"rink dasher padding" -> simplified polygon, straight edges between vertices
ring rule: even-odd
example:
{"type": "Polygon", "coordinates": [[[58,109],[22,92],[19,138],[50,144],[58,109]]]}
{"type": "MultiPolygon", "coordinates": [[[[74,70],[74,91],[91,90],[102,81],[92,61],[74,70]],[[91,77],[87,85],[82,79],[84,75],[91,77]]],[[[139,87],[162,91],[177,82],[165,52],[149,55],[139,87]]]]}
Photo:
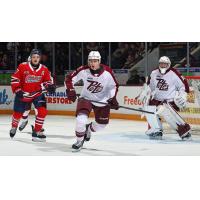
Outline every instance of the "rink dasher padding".
{"type": "MultiPolygon", "coordinates": [[[[76,102],[74,103],[70,102],[66,96],[65,87],[59,87],[54,95],[46,95],[48,111],[48,114],[57,115],[66,115],[75,116],[76,102]]],[[[139,108],[143,105],[137,100],[135,98],[141,90],[141,86],[120,86],[117,98],[120,105],[135,108],[139,108]]],[[[200,109],[196,100],[193,91],[188,96],[188,108],[180,114],[190,123],[195,124],[200,124],[200,109]]],[[[11,114],[13,109],[13,104],[14,96],[11,90],[11,86],[0,86],[0,114],[11,114]]],[[[119,119],[132,120],[145,121],[145,118],[141,119],[139,112],[122,109],[118,110],[111,110],[111,118],[119,119]]],[[[77,93],[80,93],[82,87],[77,85],[76,89],[77,93]]],[[[91,117],[94,117],[93,113],[91,113],[91,117]]]]}

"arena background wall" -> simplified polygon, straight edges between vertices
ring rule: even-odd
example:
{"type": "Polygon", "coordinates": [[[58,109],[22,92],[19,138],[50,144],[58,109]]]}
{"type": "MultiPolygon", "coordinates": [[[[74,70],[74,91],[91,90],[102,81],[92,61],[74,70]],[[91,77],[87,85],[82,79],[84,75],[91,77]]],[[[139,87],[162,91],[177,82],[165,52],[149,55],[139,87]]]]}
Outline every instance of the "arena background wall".
{"type": "MultiPolygon", "coordinates": [[[[52,96],[48,95],[46,95],[47,100],[48,114],[59,115],[74,115],[75,113],[76,106],[76,102],[74,103],[71,102],[67,99],[64,87],[60,87],[59,89],[58,87],[56,94],[52,96]]],[[[135,98],[139,93],[141,90],[141,86],[120,86],[117,98],[119,102],[119,104],[125,106],[135,108],[139,108],[141,107],[141,103],[137,100],[135,98]]],[[[14,96],[11,90],[11,86],[0,86],[0,114],[11,114],[13,109],[13,104],[14,96]]],[[[183,116],[188,118],[190,122],[191,121],[190,119],[198,119],[197,122],[198,124],[200,121],[200,110],[194,95],[192,91],[188,96],[189,101],[187,110],[182,112],[183,116]]],[[[146,119],[141,119],[140,114],[140,113],[133,111],[124,109],[123,109],[116,110],[111,110],[111,118],[125,119],[134,120],[144,120],[146,119]]],[[[82,87],[77,85],[76,89],[77,93],[80,93],[82,87]]],[[[93,113],[91,113],[91,116],[93,116],[93,113]]]]}

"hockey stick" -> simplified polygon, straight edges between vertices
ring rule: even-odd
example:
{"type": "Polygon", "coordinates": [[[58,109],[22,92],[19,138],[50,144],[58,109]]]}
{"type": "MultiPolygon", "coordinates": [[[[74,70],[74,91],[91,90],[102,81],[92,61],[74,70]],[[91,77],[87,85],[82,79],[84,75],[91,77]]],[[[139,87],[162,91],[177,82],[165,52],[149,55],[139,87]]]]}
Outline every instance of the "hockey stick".
{"type": "MultiPolygon", "coordinates": [[[[30,97],[28,98],[34,97],[35,94],[40,93],[45,93],[49,92],[45,89],[42,89],[31,93],[25,92],[23,93],[25,94],[22,96],[26,97],[30,97]]],[[[4,103],[0,102],[0,106],[1,105],[5,104],[8,105],[12,103],[12,100],[8,101],[7,101],[4,103]]],[[[62,87],[63,87],[63,85],[61,86],[57,86],[56,89],[62,87]]]]}
{"type": "MultiPolygon", "coordinates": [[[[34,96],[35,94],[40,93],[47,93],[49,92],[45,89],[42,89],[31,93],[25,92],[24,97],[30,97],[30,98],[34,96]]],[[[62,87],[63,87],[63,85],[61,86],[57,86],[56,89],[62,87]]]]}
{"type": "MultiPolygon", "coordinates": [[[[119,108],[128,109],[126,110],[131,110],[144,113],[152,114],[156,114],[156,113],[148,111],[145,110],[132,108],[119,105],[119,108]]],[[[88,100],[91,102],[100,104],[104,105],[108,105],[108,103],[100,102],[93,100],[85,99],[88,100]]],[[[77,94],[78,99],[80,96],[80,94],[77,94]]]]}
{"type": "Polygon", "coordinates": [[[37,93],[47,93],[47,90],[43,89],[45,90],[39,90],[31,93],[25,92],[24,91],[23,97],[27,97],[30,98],[34,97],[37,93]]]}
{"type": "MultiPolygon", "coordinates": [[[[119,106],[119,108],[128,109],[126,110],[131,110],[144,113],[152,114],[156,114],[156,113],[140,109],[137,109],[123,106],[119,106]]],[[[37,93],[42,92],[40,93],[45,93],[48,91],[44,89],[45,90],[40,90],[33,93],[29,93],[29,95],[28,93],[29,97],[35,95],[37,93]]],[[[105,105],[109,105],[107,103],[101,102],[100,102],[93,100],[85,99],[88,100],[91,102],[100,104],[105,105]]],[[[80,94],[75,95],[79,98],[80,96],[80,94]]]]}

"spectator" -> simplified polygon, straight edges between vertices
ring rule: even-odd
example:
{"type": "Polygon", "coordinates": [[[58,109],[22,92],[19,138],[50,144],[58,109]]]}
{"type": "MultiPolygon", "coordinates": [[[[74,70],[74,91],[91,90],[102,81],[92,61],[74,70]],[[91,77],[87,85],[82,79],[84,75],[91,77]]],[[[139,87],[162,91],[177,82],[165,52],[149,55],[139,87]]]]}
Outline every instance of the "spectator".
{"type": "Polygon", "coordinates": [[[16,44],[19,44],[17,43],[15,44],[14,42],[8,42],[7,45],[7,50],[10,51],[14,51],[15,47],[16,44]]]}
{"type": "Polygon", "coordinates": [[[116,68],[129,68],[135,65],[138,61],[142,59],[144,55],[144,43],[139,42],[137,43],[118,43],[118,48],[113,52],[112,57],[112,66],[114,66],[116,68]]]}
{"type": "Polygon", "coordinates": [[[130,76],[126,84],[129,85],[140,85],[144,83],[145,82],[145,78],[144,77],[140,77],[138,74],[137,70],[134,70],[128,73],[130,73],[130,76]]]}
{"type": "Polygon", "coordinates": [[[135,55],[133,54],[129,54],[123,67],[121,68],[125,69],[129,69],[133,67],[136,63],[135,62],[135,55]]]}
{"type": "Polygon", "coordinates": [[[126,57],[125,56],[127,53],[129,48],[128,44],[120,42],[119,44],[118,42],[118,48],[113,52],[113,56],[116,57],[120,57],[118,56],[122,57],[126,57]]]}
{"type": "Polygon", "coordinates": [[[2,55],[0,53],[0,68],[1,70],[3,66],[2,63],[2,55]]]}
{"type": "Polygon", "coordinates": [[[70,65],[71,69],[74,69],[81,65],[82,65],[82,54],[81,43],[71,43],[71,67],[70,65]]]}
{"type": "Polygon", "coordinates": [[[3,54],[2,58],[0,59],[0,63],[1,69],[7,70],[8,68],[8,59],[6,54],[3,54]]]}
{"type": "Polygon", "coordinates": [[[118,42],[118,48],[113,52],[112,57],[112,66],[114,66],[114,68],[122,68],[123,64],[126,62],[126,58],[128,53],[128,49],[129,49],[128,45],[125,43],[120,42],[119,44],[118,42]]]}
{"type": "Polygon", "coordinates": [[[87,55],[88,55],[90,51],[98,51],[99,50],[99,46],[95,44],[97,43],[96,42],[91,42],[86,45],[87,55]]]}

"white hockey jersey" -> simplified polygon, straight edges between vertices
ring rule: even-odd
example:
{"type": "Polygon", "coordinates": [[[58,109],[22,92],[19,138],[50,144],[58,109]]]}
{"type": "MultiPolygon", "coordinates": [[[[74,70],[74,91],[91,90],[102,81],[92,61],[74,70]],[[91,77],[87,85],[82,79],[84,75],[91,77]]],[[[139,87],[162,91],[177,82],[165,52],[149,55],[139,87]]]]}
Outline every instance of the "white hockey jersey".
{"type": "MultiPolygon", "coordinates": [[[[81,80],[82,80],[84,85],[82,90],[81,93],[81,97],[87,99],[96,101],[106,103],[108,99],[112,98],[117,95],[118,89],[118,84],[114,76],[111,68],[105,65],[101,64],[102,70],[99,74],[97,74],[93,75],[90,71],[90,70],[89,66],[82,66],[67,76],[65,83],[67,89],[70,89],[74,87],[74,84],[81,80]]],[[[92,103],[94,105],[99,106],[101,107],[106,105],[104,105],[96,103],[92,103]]]]}
{"type": "Polygon", "coordinates": [[[173,101],[177,91],[182,92],[189,92],[189,87],[187,81],[176,69],[172,68],[169,68],[165,74],[161,74],[159,69],[157,69],[153,70],[148,79],[147,84],[150,86],[151,90],[154,94],[154,95],[153,99],[161,101],[167,100],[168,102],[173,101]]]}

